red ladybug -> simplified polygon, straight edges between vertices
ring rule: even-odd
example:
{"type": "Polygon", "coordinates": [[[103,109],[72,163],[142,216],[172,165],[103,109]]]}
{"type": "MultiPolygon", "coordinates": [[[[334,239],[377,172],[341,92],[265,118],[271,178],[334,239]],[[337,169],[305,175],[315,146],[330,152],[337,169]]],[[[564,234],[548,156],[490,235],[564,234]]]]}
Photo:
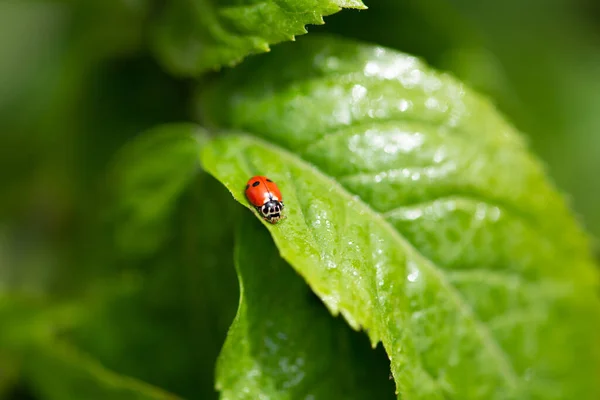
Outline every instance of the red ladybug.
{"type": "Polygon", "coordinates": [[[248,182],[245,189],[245,193],[247,198],[252,205],[256,207],[257,211],[261,214],[264,219],[273,224],[283,218],[282,213],[284,206],[281,193],[276,184],[271,180],[265,176],[253,176],[248,182]]]}

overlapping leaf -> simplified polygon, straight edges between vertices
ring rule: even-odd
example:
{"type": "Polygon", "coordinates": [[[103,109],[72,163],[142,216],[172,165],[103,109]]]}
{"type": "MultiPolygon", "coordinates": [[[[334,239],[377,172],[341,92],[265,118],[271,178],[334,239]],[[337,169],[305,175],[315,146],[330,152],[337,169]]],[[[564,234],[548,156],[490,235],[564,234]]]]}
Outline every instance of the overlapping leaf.
{"type": "Polygon", "coordinates": [[[157,250],[167,239],[170,232],[169,219],[177,205],[177,201],[198,174],[197,147],[196,140],[193,135],[195,128],[192,124],[178,124],[160,127],[146,133],[123,149],[115,161],[111,171],[110,179],[115,201],[113,218],[119,225],[115,237],[118,249],[125,253],[144,255],[157,250]]]}
{"type": "MultiPolygon", "coordinates": [[[[104,366],[59,337],[66,329],[78,324],[86,313],[86,309],[80,304],[51,304],[13,295],[0,297],[0,321],[11,321],[0,332],[0,348],[4,356],[8,355],[11,362],[9,373],[22,373],[34,394],[45,399],[64,399],[79,396],[88,399],[105,399],[174,400],[179,398],[159,388],[130,377],[126,377],[104,366]]],[[[4,370],[2,375],[2,379],[7,377],[4,370]]]]}
{"type": "Polygon", "coordinates": [[[380,399],[393,398],[394,390],[388,379],[388,365],[380,352],[371,351],[368,341],[351,331],[338,320],[332,319],[299,276],[282,260],[267,233],[250,215],[244,215],[241,219],[236,238],[236,266],[242,291],[239,310],[219,359],[217,374],[217,388],[222,391],[222,399],[308,399],[320,400],[341,399],[380,399]]]}
{"type": "Polygon", "coordinates": [[[79,323],[65,333],[72,343],[94,357],[102,364],[127,377],[132,377],[161,387],[186,398],[198,397],[209,399],[214,397],[214,364],[237,305],[237,287],[232,257],[232,218],[226,190],[198,167],[198,143],[195,133],[199,128],[194,124],[171,124],[146,132],[123,149],[116,159],[110,174],[114,197],[114,236],[117,243],[109,262],[120,273],[107,274],[107,282],[94,288],[93,301],[84,301],[86,313],[79,323]],[[115,289],[125,285],[124,291],[115,289]]]}
{"type": "Polygon", "coordinates": [[[32,349],[30,353],[25,356],[25,371],[28,377],[35,385],[35,392],[45,399],[56,400],[71,398],[75,396],[91,400],[99,399],[132,400],[177,400],[181,398],[157,388],[132,378],[126,377],[105,368],[92,358],[80,353],[67,344],[59,342],[42,344],[32,349]],[[52,370],[52,374],[47,373],[52,370]]]}
{"type": "Polygon", "coordinates": [[[328,0],[324,1],[312,0],[269,0],[265,1],[253,0],[241,3],[229,1],[225,2],[210,0],[176,0],[168,3],[155,35],[155,46],[161,59],[174,73],[191,76],[197,75],[207,70],[235,64],[250,54],[269,51],[269,45],[285,41],[294,40],[295,36],[306,33],[305,24],[323,24],[323,17],[337,12],[343,8],[366,8],[360,0],[328,0]]]}
{"type": "Polygon", "coordinates": [[[214,388],[214,365],[237,305],[237,285],[232,257],[232,202],[228,202],[228,193],[216,180],[200,170],[198,164],[197,126],[193,124],[174,124],[146,132],[126,147],[118,156],[108,180],[114,190],[114,202],[106,205],[112,209],[116,244],[102,257],[107,266],[99,278],[82,286],[75,300],[64,299],[66,311],[49,301],[20,304],[11,295],[0,299],[0,321],[9,321],[0,331],[0,348],[18,356],[23,373],[39,395],[49,399],[80,398],[151,399],[198,398],[209,399],[217,397],[214,388]]]}
{"type": "Polygon", "coordinates": [[[215,126],[239,129],[250,134],[230,134],[207,143],[201,154],[202,164],[244,204],[243,187],[249,175],[268,174],[282,189],[289,218],[269,228],[282,255],[306,280],[334,313],[341,312],[352,326],[365,328],[373,342],[382,341],[388,353],[400,397],[415,399],[597,399],[600,355],[594,332],[599,323],[599,308],[596,292],[597,277],[588,252],[587,241],[562,200],[515,131],[490,104],[452,78],[435,73],[414,58],[385,49],[326,38],[311,38],[290,46],[282,46],[269,55],[240,66],[202,98],[204,118],[215,126]]]}

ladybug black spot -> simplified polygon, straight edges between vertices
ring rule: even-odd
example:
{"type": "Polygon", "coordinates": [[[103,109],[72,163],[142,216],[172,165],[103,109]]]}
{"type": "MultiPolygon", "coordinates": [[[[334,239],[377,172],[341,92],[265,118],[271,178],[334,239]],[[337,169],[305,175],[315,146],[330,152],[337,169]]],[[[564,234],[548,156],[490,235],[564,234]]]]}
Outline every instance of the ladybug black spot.
{"type": "Polygon", "coordinates": [[[267,182],[271,182],[273,181],[267,178],[266,180],[267,182]]]}
{"type": "Polygon", "coordinates": [[[247,184],[245,189],[248,190],[250,186],[251,185],[247,184]]]}
{"type": "Polygon", "coordinates": [[[253,187],[257,187],[260,183],[259,181],[255,181],[252,185],[253,187]]]}

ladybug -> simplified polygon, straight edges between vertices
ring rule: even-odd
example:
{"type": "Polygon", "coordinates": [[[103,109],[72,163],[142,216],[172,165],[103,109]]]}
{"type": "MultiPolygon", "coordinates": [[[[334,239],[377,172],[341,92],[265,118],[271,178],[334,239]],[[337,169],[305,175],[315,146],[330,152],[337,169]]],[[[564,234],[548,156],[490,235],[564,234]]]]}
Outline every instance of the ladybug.
{"type": "Polygon", "coordinates": [[[284,206],[280,190],[274,182],[265,176],[253,176],[248,182],[245,189],[245,194],[250,203],[255,207],[265,220],[273,224],[277,223],[281,219],[283,218],[282,213],[284,206]]]}

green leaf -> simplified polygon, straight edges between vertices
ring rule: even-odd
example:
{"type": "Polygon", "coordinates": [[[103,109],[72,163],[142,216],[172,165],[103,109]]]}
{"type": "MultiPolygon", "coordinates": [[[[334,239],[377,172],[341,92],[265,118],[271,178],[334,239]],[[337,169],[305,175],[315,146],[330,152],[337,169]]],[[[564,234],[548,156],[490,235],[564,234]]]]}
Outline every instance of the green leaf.
{"type": "Polygon", "coordinates": [[[350,330],[338,320],[331,319],[327,312],[298,275],[282,260],[267,233],[258,222],[246,215],[241,218],[236,237],[235,263],[240,283],[241,298],[238,312],[220,356],[217,368],[217,387],[222,393],[222,399],[256,399],[260,398],[279,399],[373,399],[393,398],[394,390],[388,378],[389,370],[385,357],[371,350],[368,341],[350,330]]]}
{"type": "Polygon", "coordinates": [[[0,376],[0,398],[4,399],[8,398],[10,392],[17,383],[18,381],[18,363],[11,357],[7,355],[0,349],[0,370],[3,372],[0,376]]]}
{"type": "Polygon", "coordinates": [[[42,301],[15,295],[0,297],[0,320],[4,326],[0,333],[0,355],[8,356],[12,363],[6,375],[4,369],[2,378],[6,377],[16,379],[16,372],[22,374],[22,380],[30,384],[39,398],[50,399],[84,398],[89,400],[104,399],[176,400],[177,397],[158,388],[130,377],[124,376],[107,368],[88,355],[82,352],[59,336],[67,329],[81,322],[86,314],[86,310],[81,301],[76,304],[48,304],[42,301]]]}
{"type": "Polygon", "coordinates": [[[373,343],[381,340],[391,360],[391,367],[401,399],[596,399],[600,394],[600,347],[596,333],[600,318],[600,306],[596,295],[598,279],[589,251],[586,237],[515,129],[500,116],[489,102],[447,75],[439,74],[412,57],[383,48],[317,36],[275,49],[271,54],[244,63],[201,97],[205,119],[214,126],[239,129],[249,133],[224,135],[206,144],[201,153],[202,165],[231,191],[237,200],[251,209],[242,192],[249,176],[260,173],[270,176],[282,189],[288,218],[274,226],[267,225],[284,259],[289,262],[334,313],[340,312],[353,327],[366,329],[373,343]]]}
{"type": "Polygon", "coordinates": [[[360,0],[270,0],[264,1],[252,0],[239,3],[229,1],[224,3],[212,0],[177,0],[168,3],[156,28],[154,46],[159,57],[173,73],[189,76],[195,76],[210,69],[217,69],[223,66],[232,66],[250,54],[269,51],[269,45],[284,41],[295,40],[295,36],[306,33],[305,24],[324,24],[323,17],[337,12],[343,8],[366,8],[360,0]]]}
{"type": "Polygon", "coordinates": [[[198,148],[198,127],[192,124],[168,124],[153,129],[125,146],[116,157],[111,169],[110,176],[114,193],[114,211],[111,219],[119,224],[116,236],[117,247],[126,254],[144,255],[156,250],[167,240],[171,232],[168,223],[181,195],[199,174],[197,154],[198,148]]]}
{"type": "MultiPolygon", "coordinates": [[[[98,362],[118,373],[162,388],[185,398],[214,399],[214,365],[235,311],[237,300],[237,289],[231,257],[231,249],[220,243],[224,238],[217,236],[204,244],[182,233],[176,237],[183,243],[170,242],[171,249],[153,255],[154,260],[145,260],[142,270],[130,276],[128,288],[117,290],[112,289],[124,283],[116,281],[104,288],[96,288],[96,300],[84,302],[86,314],[80,323],[63,333],[70,343],[86,352],[98,362]],[[204,261],[186,252],[192,245],[199,255],[204,254],[210,261],[204,261]],[[214,263],[215,269],[220,266],[218,275],[209,268],[214,263]],[[223,252],[225,256],[217,258],[216,252],[223,252]],[[212,243],[214,251],[208,248],[212,243]]],[[[190,222],[199,222],[192,213],[190,222]]]]}
{"type": "Polygon", "coordinates": [[[114,202],[106,206],[117,210],[111,215],[118,247],[106,258],[107,267],[102,279],[97,279],[78,301],[85,312],[76,325],[62,333],[74,346],[83,350],[111,370],[161,387],[184,397],[209,399],[214,397],[214,365],[237,306],[238,290],[233,261],[232,203],[227,201],[229,194],[216,180],[198,168],[199,141],[205,140],[196,124],[167,124],[143,133],[120,152],[113,164],[110,183],[114,185],[114,202]]]}
{"type": "Polygon", "coordinates": [[[75,298],[62,296],[60,305],[54,304],[51,298],[24,299],[10,292],[0,298],[0,357],[6,353],[22,365],[23,380],[31,383],[45,399],[66,398],[172,398],[176,395],[188,398],[213,399],[217,394],[214,388],[214,366],[237,307],[238,289],[233,262],[232,202],[226,189],[213,178],[198,168],[199,143],[205,139],[196,124],[168,124],[144,133],[125,147],[117,156],[107,182],[114,187],[114,200],[103,205],[116,211],[111,213],[113,229],[108,237],[117,237],[117,246],[102,248],[87,256],[95,262],[86,266],[104,263],[104,269],[92,275],[93,279],[80,282],[75,298]]]}
{"type": "Polygon", "coordinates": [[[175,400],[180,398],[158,388],[131,378],[121,376],[105,368],[97,362],[67,344],[58,341],[50,343],[46,343],[30,349],[30,353],[25,357],[24,368],[28,378],[34,385],[37,394],[42,398],[52,400],[61,400],[75,397],[88,400],[102,399],[129,400],[175,400]]]}

